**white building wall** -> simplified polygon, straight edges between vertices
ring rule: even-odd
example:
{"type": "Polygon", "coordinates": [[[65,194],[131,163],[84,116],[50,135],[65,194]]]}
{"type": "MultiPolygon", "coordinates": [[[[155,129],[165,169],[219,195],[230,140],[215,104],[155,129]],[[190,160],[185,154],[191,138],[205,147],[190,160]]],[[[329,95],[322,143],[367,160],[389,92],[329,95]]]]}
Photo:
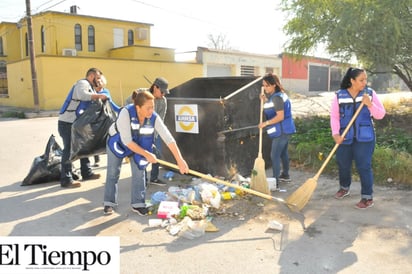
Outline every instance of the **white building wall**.
{"type": "MultiPolygon", "coordinates": [[[[208,71],[208,69],[213,69],[214,66],[223,65],[232,67],[232,76],[241,76],[241,66],[252,66],[255,68],[255,72],[256,76],[260,75],[264,75],[269,70],[279,75],[280,70],[281,72],[282,60],[278,56],[258,55],[240,52],[221,51],[206,49],[198,48],[197,59],[198,62],[203,64],[205,73],[204,76],[206,77],[211,75],[216,76],[214,71],[208,71]]],[[[227,76],[226,74],[221,76],[227,76]]]]}
{"type": "Polygon", "coordinates": [[[304,79],[300,80],[296,79],[281,79],[282,84],[285,89],[289,91],[291,91],[302,94],[309,95],[308,88],[308,80],[304,79]]]}

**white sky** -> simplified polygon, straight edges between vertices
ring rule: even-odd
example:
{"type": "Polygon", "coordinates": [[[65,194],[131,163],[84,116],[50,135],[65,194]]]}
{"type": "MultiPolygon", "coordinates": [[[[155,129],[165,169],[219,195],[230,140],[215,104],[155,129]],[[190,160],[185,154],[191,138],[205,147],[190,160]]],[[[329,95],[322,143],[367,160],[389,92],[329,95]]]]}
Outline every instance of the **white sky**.
{"type": "MultiPolygon", "coordinates": [[[[281,30],[285,22],[279,7],[280,0],[256,0],[252,1],[214,0],[203,1],[195,0],[90,0],[31,0],[32,15],[47,10],[51,10],[63,12],[69,12],[70,6],[75,5],[79,7],[78,14],[126,20],[153,24],[151,31],[151,46],[172,48],[179,52],[196,50],[198,46],[209,47],[208,34],[216,36],[220,34],[225,35],[230,47],[237,50],[253,53],[264,54],[280,54],[286,39],[281,30]]],[[[26,0],[0,0],[0,21],[16,22],[25,16],[26,6],[26,0]]]]}

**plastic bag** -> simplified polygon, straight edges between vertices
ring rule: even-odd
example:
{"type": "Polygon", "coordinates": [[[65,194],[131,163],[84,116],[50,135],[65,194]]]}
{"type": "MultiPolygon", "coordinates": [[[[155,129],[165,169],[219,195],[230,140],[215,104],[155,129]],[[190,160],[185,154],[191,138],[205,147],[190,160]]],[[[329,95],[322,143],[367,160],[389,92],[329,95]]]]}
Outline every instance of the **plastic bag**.
{"type": "Polygon", "coordinates": [[[35,158],[33,161],[31,168],[28,174],[24,179],[21,185],[23,186],[27,185],[43,183],[55,180],[59,180],[61,171],[61,162],[62,150],[56,141],[53,134],[49,137],[44,154],[35,158]]]}
{"type": "Polygon", "coordinates": [[[71,147],[70,160],[71,161],[90,156],[100,154],[104,154],[106,151],[106,140],[108,133],[108,129],[115,120],[117,116],[116,112],[112,108],[108,100],[104,102],[97,100],[92,102],[88,108],[78,117],[72,125],[71,147]]]}
{"type": "Polygon", "coordinates": [[[188,216],[184,217],[180,224],[181,228],[179,232],[179,236],[190,240],[204,235],[207,224],[205,220],[191,220],[188,216]]]}

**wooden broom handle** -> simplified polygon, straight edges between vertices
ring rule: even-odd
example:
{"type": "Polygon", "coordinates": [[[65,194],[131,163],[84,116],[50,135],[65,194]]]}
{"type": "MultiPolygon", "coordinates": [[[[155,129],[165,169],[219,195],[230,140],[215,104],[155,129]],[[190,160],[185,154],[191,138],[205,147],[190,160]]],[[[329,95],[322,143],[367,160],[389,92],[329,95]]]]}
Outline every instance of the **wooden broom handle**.
{"type": "MultiPolygon", "coordinates": [[[[326,159],[317,173],[313,178],[316,180],[317,180],[330,160],[337,149],[339,145],[337,142],[326,159]]],[[[356,111],[352,118],[343,132],[341,136],[343,138],[344,138],[352,125],[359,114],[364,105],[364,103],[362,102],[356,111]]]]}
{"type": "MultiPolygon", "coordinates": [[[[218,183],[244,191],[266,199],[272,200],[276,200],[285,203],[282,199],[268,195],[268,194],[263,193],[247,188],[234,184],[231,183],[211,176],[212,175],[208,175],[189,169],[189,174],[191,174],[204,179],[218,183]]],[[[159,159],[157,159],[157,162],[162,165],[166,166],[179,170],[179,167],[175,164],[159,159]]]]}
{"type": "MultiPolygon", "coordinates": [[[[264,93],[264,89],[262,85],[261,89],[260,100],[260,114],[259,112],[260,118],[260,125],[263,121],[263,114],[264,104],[262,96],[264,93]]],[[[258,158],[262,158],[262,133],[263,129],[261,128],[259,128],[259,143],[258,158]]]]}

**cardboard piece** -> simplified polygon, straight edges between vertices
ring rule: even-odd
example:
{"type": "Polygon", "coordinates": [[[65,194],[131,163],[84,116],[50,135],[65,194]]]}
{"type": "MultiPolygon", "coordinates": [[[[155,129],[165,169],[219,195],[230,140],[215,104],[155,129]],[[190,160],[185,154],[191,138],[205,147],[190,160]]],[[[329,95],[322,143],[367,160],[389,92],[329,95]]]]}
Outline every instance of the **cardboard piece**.
{"type": "Polygon", "coordinates": [[[165,219],[171,217],[171,216],[176,214],[180,214],[180,210],[178,206],[178,202],[170,201],[161,201],[158,208],[157,217],[160,218],[165,219]]]}

